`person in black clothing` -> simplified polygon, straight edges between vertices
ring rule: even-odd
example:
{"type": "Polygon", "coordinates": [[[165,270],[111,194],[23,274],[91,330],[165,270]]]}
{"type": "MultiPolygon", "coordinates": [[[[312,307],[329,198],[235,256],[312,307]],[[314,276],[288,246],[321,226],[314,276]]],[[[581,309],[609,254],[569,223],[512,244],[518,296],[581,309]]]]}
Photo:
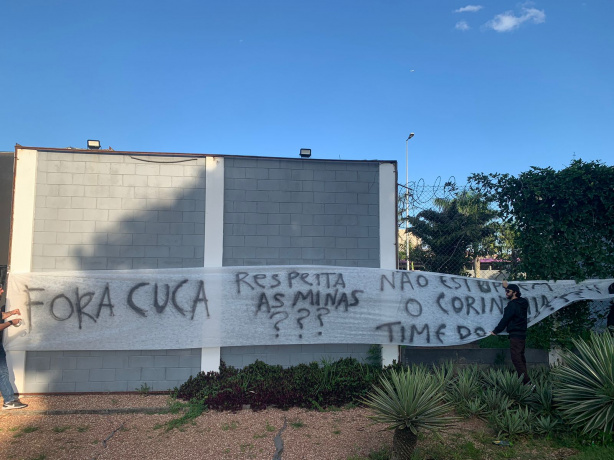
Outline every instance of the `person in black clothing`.
{"type": "Polygon", "coordinates": [[[504,330],[507,330],[510,340],[510,349],[511,359],[514,366],[519,377],[522,377],[524,385],[531,383],[528,375],[525,356],[525,351],[527,324],[527,314],[529,305],[527,300],[521,297],[521,293],[519,287],[515,284],[509,284],[505,280],[502,285],[505,289],[506,297],[509,301],[504,310],[503,318],[491,333],[491,335],[496,335],[500,333],[504,330]]]}

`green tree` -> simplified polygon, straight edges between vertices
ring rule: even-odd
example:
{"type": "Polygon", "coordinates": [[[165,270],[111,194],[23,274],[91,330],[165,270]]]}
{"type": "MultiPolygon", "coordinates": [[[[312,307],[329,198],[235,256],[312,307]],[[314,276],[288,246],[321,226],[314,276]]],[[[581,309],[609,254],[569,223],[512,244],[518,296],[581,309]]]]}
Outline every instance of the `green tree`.
{"type": "MultiPolygon", "coordinates": [[[[514,235],[514,260],[518,260],[517,266],[513,267],[512,279],[557,280],[574,279],[579,281],[589,278],[608,278],[614,275],[614,167],[604,165],[600,162],[585,162],[575,159],[569,166],[559,171],[549,168],[534,168],[515,177],[509,174],[474,174],[468,179],[473,189],[485,194],[498,204],[502,218],[511,228],[514,235]]],[[[571,337],[583,334],[593,325],[586,303],[561,310],[529,330],[529,341],[546,348],[554,341],[562,345],[569,344],[571,337]]]]}
{"type": "Polygon", "coordinates": [[[496,212],[491,209],[488,202],[478,193],[463,191],[454,198],[450,199],[439,198],[434,200],[436,208],[424,210],[409,219],[410,225],[410,231],[422,241],[423,246],[414,252],[412,256],[421,258],[426,270],[436,272],[455,274],[463,274],[465,265],[477,258],[486,254],[494,241],[497,225],[494,220],[496,212]]]}

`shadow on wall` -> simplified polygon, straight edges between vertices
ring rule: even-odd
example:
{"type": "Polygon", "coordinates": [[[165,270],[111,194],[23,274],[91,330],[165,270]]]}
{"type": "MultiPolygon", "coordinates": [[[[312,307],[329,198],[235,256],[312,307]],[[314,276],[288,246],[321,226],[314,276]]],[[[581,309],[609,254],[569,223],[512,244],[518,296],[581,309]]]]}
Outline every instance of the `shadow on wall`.
{"type": "Polygon", "coordinates": [[[10,231],[12,211],[13,174],[14,152],[0,152],[0,265],[8,265],[8,256],[10,241],[10,231]]]}
{"type": "MultiPolygon", "coordinates": [[[[206,183],[205,157],[150,157],[103,154],[74,154],[43,152],[39,155],[39,182],[37,191],[33,271],[132,269],[199,267],[204,265],[205,211],[206,183]]],[[[378,163],[353,164],[316,162],[297,160],[227,158],[225,162],[224,221],[224,266],[309,264],[378,267],[379,262],[378,163]]]]}
{"type": "Polygon", "coordinates": [[[36,202],[33,271],[138,269],[202,267],[204,256],[205,175],[205,158],[178,158],[162,159],[154,157],[74,154],[67,160],[65,154],[39,153],[39,175],[36,202]]]}

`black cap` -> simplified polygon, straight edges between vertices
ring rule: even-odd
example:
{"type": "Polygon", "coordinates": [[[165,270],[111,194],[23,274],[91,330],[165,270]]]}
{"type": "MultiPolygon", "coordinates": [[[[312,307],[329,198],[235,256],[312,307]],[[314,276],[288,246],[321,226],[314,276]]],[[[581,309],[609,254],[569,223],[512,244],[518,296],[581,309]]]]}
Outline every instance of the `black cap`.
{"type": "Polygon", "coordinates": [[[510,290],[520,294],[520,290],[518,286],[519,285],[513,284],[508,284],[506,288],[506,290],[510,290]]]}

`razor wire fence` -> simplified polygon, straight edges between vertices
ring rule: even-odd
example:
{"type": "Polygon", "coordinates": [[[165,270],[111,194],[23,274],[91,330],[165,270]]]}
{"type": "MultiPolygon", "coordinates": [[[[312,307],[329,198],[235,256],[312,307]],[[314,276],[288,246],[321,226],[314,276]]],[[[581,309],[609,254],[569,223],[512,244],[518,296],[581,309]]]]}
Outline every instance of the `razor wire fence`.
{"type": "Polygon", "coordinates": [[[466,185],[458,185],[453,176],[444,182],[440,177],[431,185],[425,183],[424,179],[399,185],[398,200],[398,220],[399,224],[398,243],[399,252],[398,269],[418,270],[495,279],[503,279],[510,267],[512,256],[510,236],[498,215],[497,211],[487,198],[479,194],[466,185]]]}

